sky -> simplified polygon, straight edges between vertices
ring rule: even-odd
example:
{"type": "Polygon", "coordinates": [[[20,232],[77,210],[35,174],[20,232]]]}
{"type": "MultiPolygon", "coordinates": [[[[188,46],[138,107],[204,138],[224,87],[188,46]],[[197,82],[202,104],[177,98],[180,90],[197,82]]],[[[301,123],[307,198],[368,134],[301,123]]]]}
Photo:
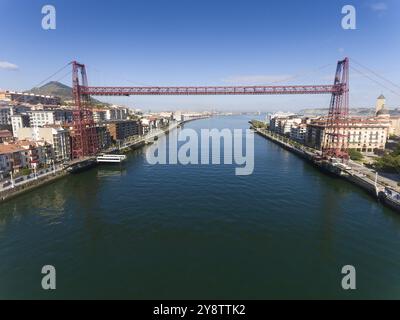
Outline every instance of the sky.
{"type": "MultiPolygon", "coordinates": [[[[11,90],[26,90],[35,86],[71,61],[76,60],[87,65],[89,85],[120,86],[153,85],[207,85],[332,84],[337,61],[347,56],[353,68],[350,73],[351,107],[372,107],[380,94],[385,94],[388,107],[400,107],[400,0],[248,0],[244,1],[204,0],[101,1],[89,0],[0,0],[0,88],[11,90]],[[42,29],[42,8],[45,4],[56,7],[56,30],[42,29]],[[342,8],[346,5],[353,5],[356,10],[356,30],[342,29],[342,8]]],[[[328,95],[287,96],[144,96],[100,98],[101,100],[153,111],[182,109],[189,110],[275,111],[280,110],[294,111],[304,108],[328,108],[330,99],[328,95]]],[[[70,69],[66,68],[51,79],[71,85],[70,69]]]]}

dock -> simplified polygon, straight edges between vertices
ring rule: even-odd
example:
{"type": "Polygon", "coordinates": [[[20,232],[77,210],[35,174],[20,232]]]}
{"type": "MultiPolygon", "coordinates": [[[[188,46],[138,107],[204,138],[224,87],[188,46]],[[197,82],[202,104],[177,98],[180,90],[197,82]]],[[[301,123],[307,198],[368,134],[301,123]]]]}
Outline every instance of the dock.
{"type": "Polygon", "coordinates": [[[255,128],[250,121],[252,129],[258,134],[279,145],[285,149],[294,153],[322,171],[344,179],[361,188],[382,203],[400,213],[400,193],[378,180],[378,176],[374,177],[371,176],[376,174],[371,171],[371,175],[366,175],[365,173],[359,172],[355,166],[351,166],[346,164],[338,163],[321,158],[321,152],[295,142],[290,143],[287,138],[283,137],[264,129],[255,128]]]}
{"type": "Polygon", "coordinates": [[[98,163],[121,163],[127,159],[127,157],[126,155],[108,154],[103,154],[96,157],[97,164],[98,163]]]}

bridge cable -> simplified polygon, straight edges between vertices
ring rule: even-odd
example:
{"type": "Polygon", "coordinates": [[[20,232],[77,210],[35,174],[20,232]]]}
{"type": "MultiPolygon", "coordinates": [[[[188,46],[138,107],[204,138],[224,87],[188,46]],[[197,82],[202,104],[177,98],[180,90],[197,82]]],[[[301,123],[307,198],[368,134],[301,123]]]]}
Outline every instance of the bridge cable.
{"type": "Polygon", "coordinates": [[[395,83],[392,81],[388,79],[387,79],[379,74],[373,70],[358,62],[353,58],[352,59],[353,63],[354,62],[361,67],[367,70],[371,73],[383,80],[389,83],[393,86],[398,88],[399,90],[400,88],[400,86],[395,83]]]}
{"type": "Polygon", "coordinates": [[[69,75],[73,74],[72,73],[72,70],[69,71],[61,77],[54,81],[59,82],[69,75]]]}
{"type": "Polygon", "coordinates": [[[33,87],[33,88],[37,88],[45,82],[46,82],[59,73],[69,66],[71,63],[71,62],[69,63],[64,66],[48,77],[33,87]]]}
{"type": "MultiPolygon", "coordinates": [[[[136,86],[138,86],[151,87],[155,85],[146,84],[133,81],[130,80],[120,76],[115,77],[115,76],[112,77],[123,81],[125,81],[124,82],[133,84],[136,86]]],[[[91,67],[87,67],[88,69],[96,72],[101,75],[99,76],[102,77],[106,77],[107,79],[107,75],[103,72],[102,71],[97,69],[98,68],[91,67]]]]}
{"type": "Polygon", "coordinates": [[[330,64],[324,65],[315,69],[310,70],[309,72],[305,72],[300,74],[297,74],[291,77],[286,78],[282,80],[272,81],[274,82],[270,82],[267,84],[272,84],[285,82],[293,80],[300,78],[304,76],[308,76],[312,74],[314,74],[326,68],[335,65],[331,63],[330,64]]]}
{"type": "Polygon", "coordinates": [[[350,66],[351,69],[357,72],[363,76],[374,82],[380,86],[391,92],[396,95],[400,96],[400,93],[394,91],[390,88],[378,81],[372,78],[368,75],[359,70],[353,66],[350,66]]]}

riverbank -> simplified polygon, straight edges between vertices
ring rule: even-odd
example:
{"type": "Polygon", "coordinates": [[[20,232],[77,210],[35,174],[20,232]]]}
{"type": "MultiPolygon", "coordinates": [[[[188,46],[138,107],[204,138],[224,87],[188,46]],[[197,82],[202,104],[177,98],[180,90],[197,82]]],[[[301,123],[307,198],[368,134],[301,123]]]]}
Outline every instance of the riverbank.
{"type": "MultiPolygon", "coordinates": [[[[75,160],[70,162],[63,169],[51,174],[50,173],[45,176],[40,176],[36,179],[19,184],[16,185],[5,190],[0,191],[0,203],[1,203],[14,198],[22,194],[53,182],[70,174],[76,174],[90,169],[97,165],[96,157],[86,157],[88,158],[75,160]]],[[[131,151],[139,149],[148,144],[154,143],[155,140],[162,135],[167,133],[179,127],[188,122],[203,119],[206,117],[199,117],[201,118],[191,119],[185,121],[175,122],[167,127],[155,130],[146,135],[126,142],[117,147],[111,148],[102,152],[102,153],[106,154],[119,152],[120,153],[127,153],[131,151]]]]}
{"type": "Polygon", "coordinates": [[[288,138],[281,136],[266,129],[260,128],[256,128],[250,120],[251,128],[258,134],[279,145],[285,149],[294,153],[307,161],[320,170],[324,172],[346,180],[358,186],[368,193],[377,200],[398,212],[400,212],[400,194],[385,183],[380,182],[377,176],[373,180],[374,173],[371,169],[369,174],[365,174],[365,167],[363,173],[351,162],[348,164],[330,161],[322,158],[322,155],[320,151],[310,148],[288,138]]]}
{"type": "Polygon", "coordinates": [[[1,203],[14,198],[22,194],[33,190],[39,187],[49,184],[58,180],[70,174],[67,171],[63,170],[43,177],[39,177],[38,179],[30,181],[20,185],[17,185],[13,188],[6,190],[0,192],[0,203],[1,203]]]}
{"type": "MultiPolygon", "coordinates": [[[[131,155],[123,167],[102,165],[35,190],[0,205],[0,298],[8,299],[58,299],[149,299],[222,297],[228,299],[346,299],[350,295],[340,287],[342,266],[347,264],[356,265],[359,287],[350,294],[353,299],[400,299],[398,272],[400,268],[400,215],[381,204],[364,192],[339,178],[333,178],[317,170],[302,159],[257,135],[254,140],[255,169],[252,175],[241,177],[235,176],[232,165],[149,165],[143,148],[131,155]],[[57,268],[57,289],[51,292],[40,289],[40,269],[47,263],[57,268]]],[[[232,130],[241,129],[244,134],[253,115],[221,116],[188,123],[183,127],[200,133],[202,129],[232,130]]],[[[168,146],[169,139],[160,138],[156,143],[161,147],[168,146]]],[[[196,152],[201,155],[201,143],[196,152]]]]}

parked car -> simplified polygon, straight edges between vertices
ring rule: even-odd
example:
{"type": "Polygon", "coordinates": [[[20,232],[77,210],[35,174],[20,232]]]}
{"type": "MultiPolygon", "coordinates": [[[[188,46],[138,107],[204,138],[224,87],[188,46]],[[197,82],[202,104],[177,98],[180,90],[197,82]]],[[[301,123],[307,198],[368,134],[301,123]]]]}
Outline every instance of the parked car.
{"type": "Polygon", "coordinates": [[[3,188],[7,187],[11,185],[11,183],[12,182],[8,181],[3,184],[3,188]]]}
{"type": "Polygon", "coordinates": [[[19,177],[15,179],[15,183],[18,183],[24,180],[24,178],[23,177],[19,177]]]}

